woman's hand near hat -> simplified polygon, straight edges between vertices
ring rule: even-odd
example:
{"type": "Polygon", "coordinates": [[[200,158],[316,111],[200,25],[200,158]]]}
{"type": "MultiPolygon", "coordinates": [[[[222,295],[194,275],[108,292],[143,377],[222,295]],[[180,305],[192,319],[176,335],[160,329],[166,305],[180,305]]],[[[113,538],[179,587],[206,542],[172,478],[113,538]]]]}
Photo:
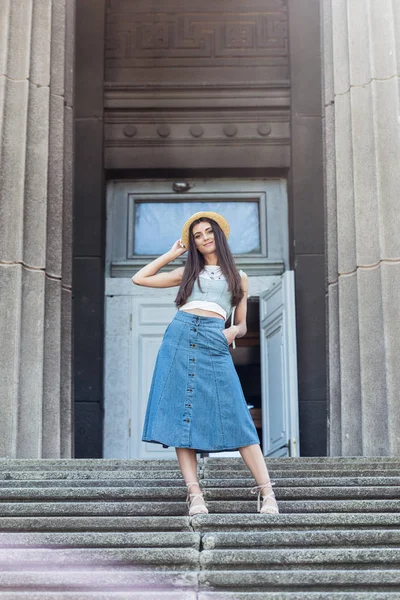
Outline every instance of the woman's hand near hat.
{"type": "Polygon", "coordinates": [[[178,239],[173,245],[171,248],[170,252],[176,254],[176,257],[178,257],[185,253],[187,250],[182,241],[182,239],[178,239]]]}

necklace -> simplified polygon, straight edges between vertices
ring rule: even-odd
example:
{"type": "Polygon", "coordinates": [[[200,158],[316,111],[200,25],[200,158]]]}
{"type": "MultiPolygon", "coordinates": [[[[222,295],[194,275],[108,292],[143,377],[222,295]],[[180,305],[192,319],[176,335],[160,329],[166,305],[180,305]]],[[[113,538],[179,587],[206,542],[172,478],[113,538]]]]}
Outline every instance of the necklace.
{"type": "Polygon", "coordinates": [[[204,267],[208,273],[211,279],[221,279],[222,275],[222,270],[220,266],[216,265],[205,265],[204,267]]]}

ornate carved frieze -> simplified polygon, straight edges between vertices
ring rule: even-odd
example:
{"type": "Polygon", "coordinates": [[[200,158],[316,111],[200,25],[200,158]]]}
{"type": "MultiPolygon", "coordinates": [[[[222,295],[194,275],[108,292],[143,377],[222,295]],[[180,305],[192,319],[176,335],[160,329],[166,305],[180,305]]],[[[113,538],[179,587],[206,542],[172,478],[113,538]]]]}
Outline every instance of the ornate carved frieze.
{"type": "Polygon", "coordinates": [[[201,4],[192,0],[152,0],[150,13],[148,0],[108,0],[107,5],[105,109],[106,165],[111,168],[127,168],[131,165],[143,168],[181,166],[222,166],[220,147],[227,149],[223,160],[233,166],[254,164],[254,157],[266,166],[288,166],[290,141],[289,123],[290,91],[288,72],[287,10],[285,0],[206,0],[201,4]],[[166,155],[165,148],[174,149],[166,155]]]}

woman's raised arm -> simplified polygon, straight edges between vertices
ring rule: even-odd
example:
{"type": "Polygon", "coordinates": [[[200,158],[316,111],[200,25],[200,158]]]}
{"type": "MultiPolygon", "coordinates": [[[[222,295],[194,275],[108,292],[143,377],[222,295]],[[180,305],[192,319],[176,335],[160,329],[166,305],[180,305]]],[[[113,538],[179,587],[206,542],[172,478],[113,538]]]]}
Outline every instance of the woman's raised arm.
{"type": "Polygon", "coordinates": [[[186,248],[181,244],[181,240],[177,240],[169,251],[157,258],[140,269],[132,278],[132,282],[137,285],[148,287],[161,288],[166,288],[180,285],[182,278],[184,267],[179,267],[171,271],[162,273],[157,273],[161,268],[186,252],[186,248]]]}

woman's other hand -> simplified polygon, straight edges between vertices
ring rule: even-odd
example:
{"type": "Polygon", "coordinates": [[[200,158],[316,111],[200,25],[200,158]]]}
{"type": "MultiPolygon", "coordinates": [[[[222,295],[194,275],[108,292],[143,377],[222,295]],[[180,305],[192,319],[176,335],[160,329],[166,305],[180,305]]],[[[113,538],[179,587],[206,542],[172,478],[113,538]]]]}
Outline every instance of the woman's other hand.
{"type": "Polygon", "coordinates": [[[222,330],[223,333],[227,339],[229,345],[231,344],[238,334],[239,330],[238,326],[234,325],[230,327],[222,330]]]}

